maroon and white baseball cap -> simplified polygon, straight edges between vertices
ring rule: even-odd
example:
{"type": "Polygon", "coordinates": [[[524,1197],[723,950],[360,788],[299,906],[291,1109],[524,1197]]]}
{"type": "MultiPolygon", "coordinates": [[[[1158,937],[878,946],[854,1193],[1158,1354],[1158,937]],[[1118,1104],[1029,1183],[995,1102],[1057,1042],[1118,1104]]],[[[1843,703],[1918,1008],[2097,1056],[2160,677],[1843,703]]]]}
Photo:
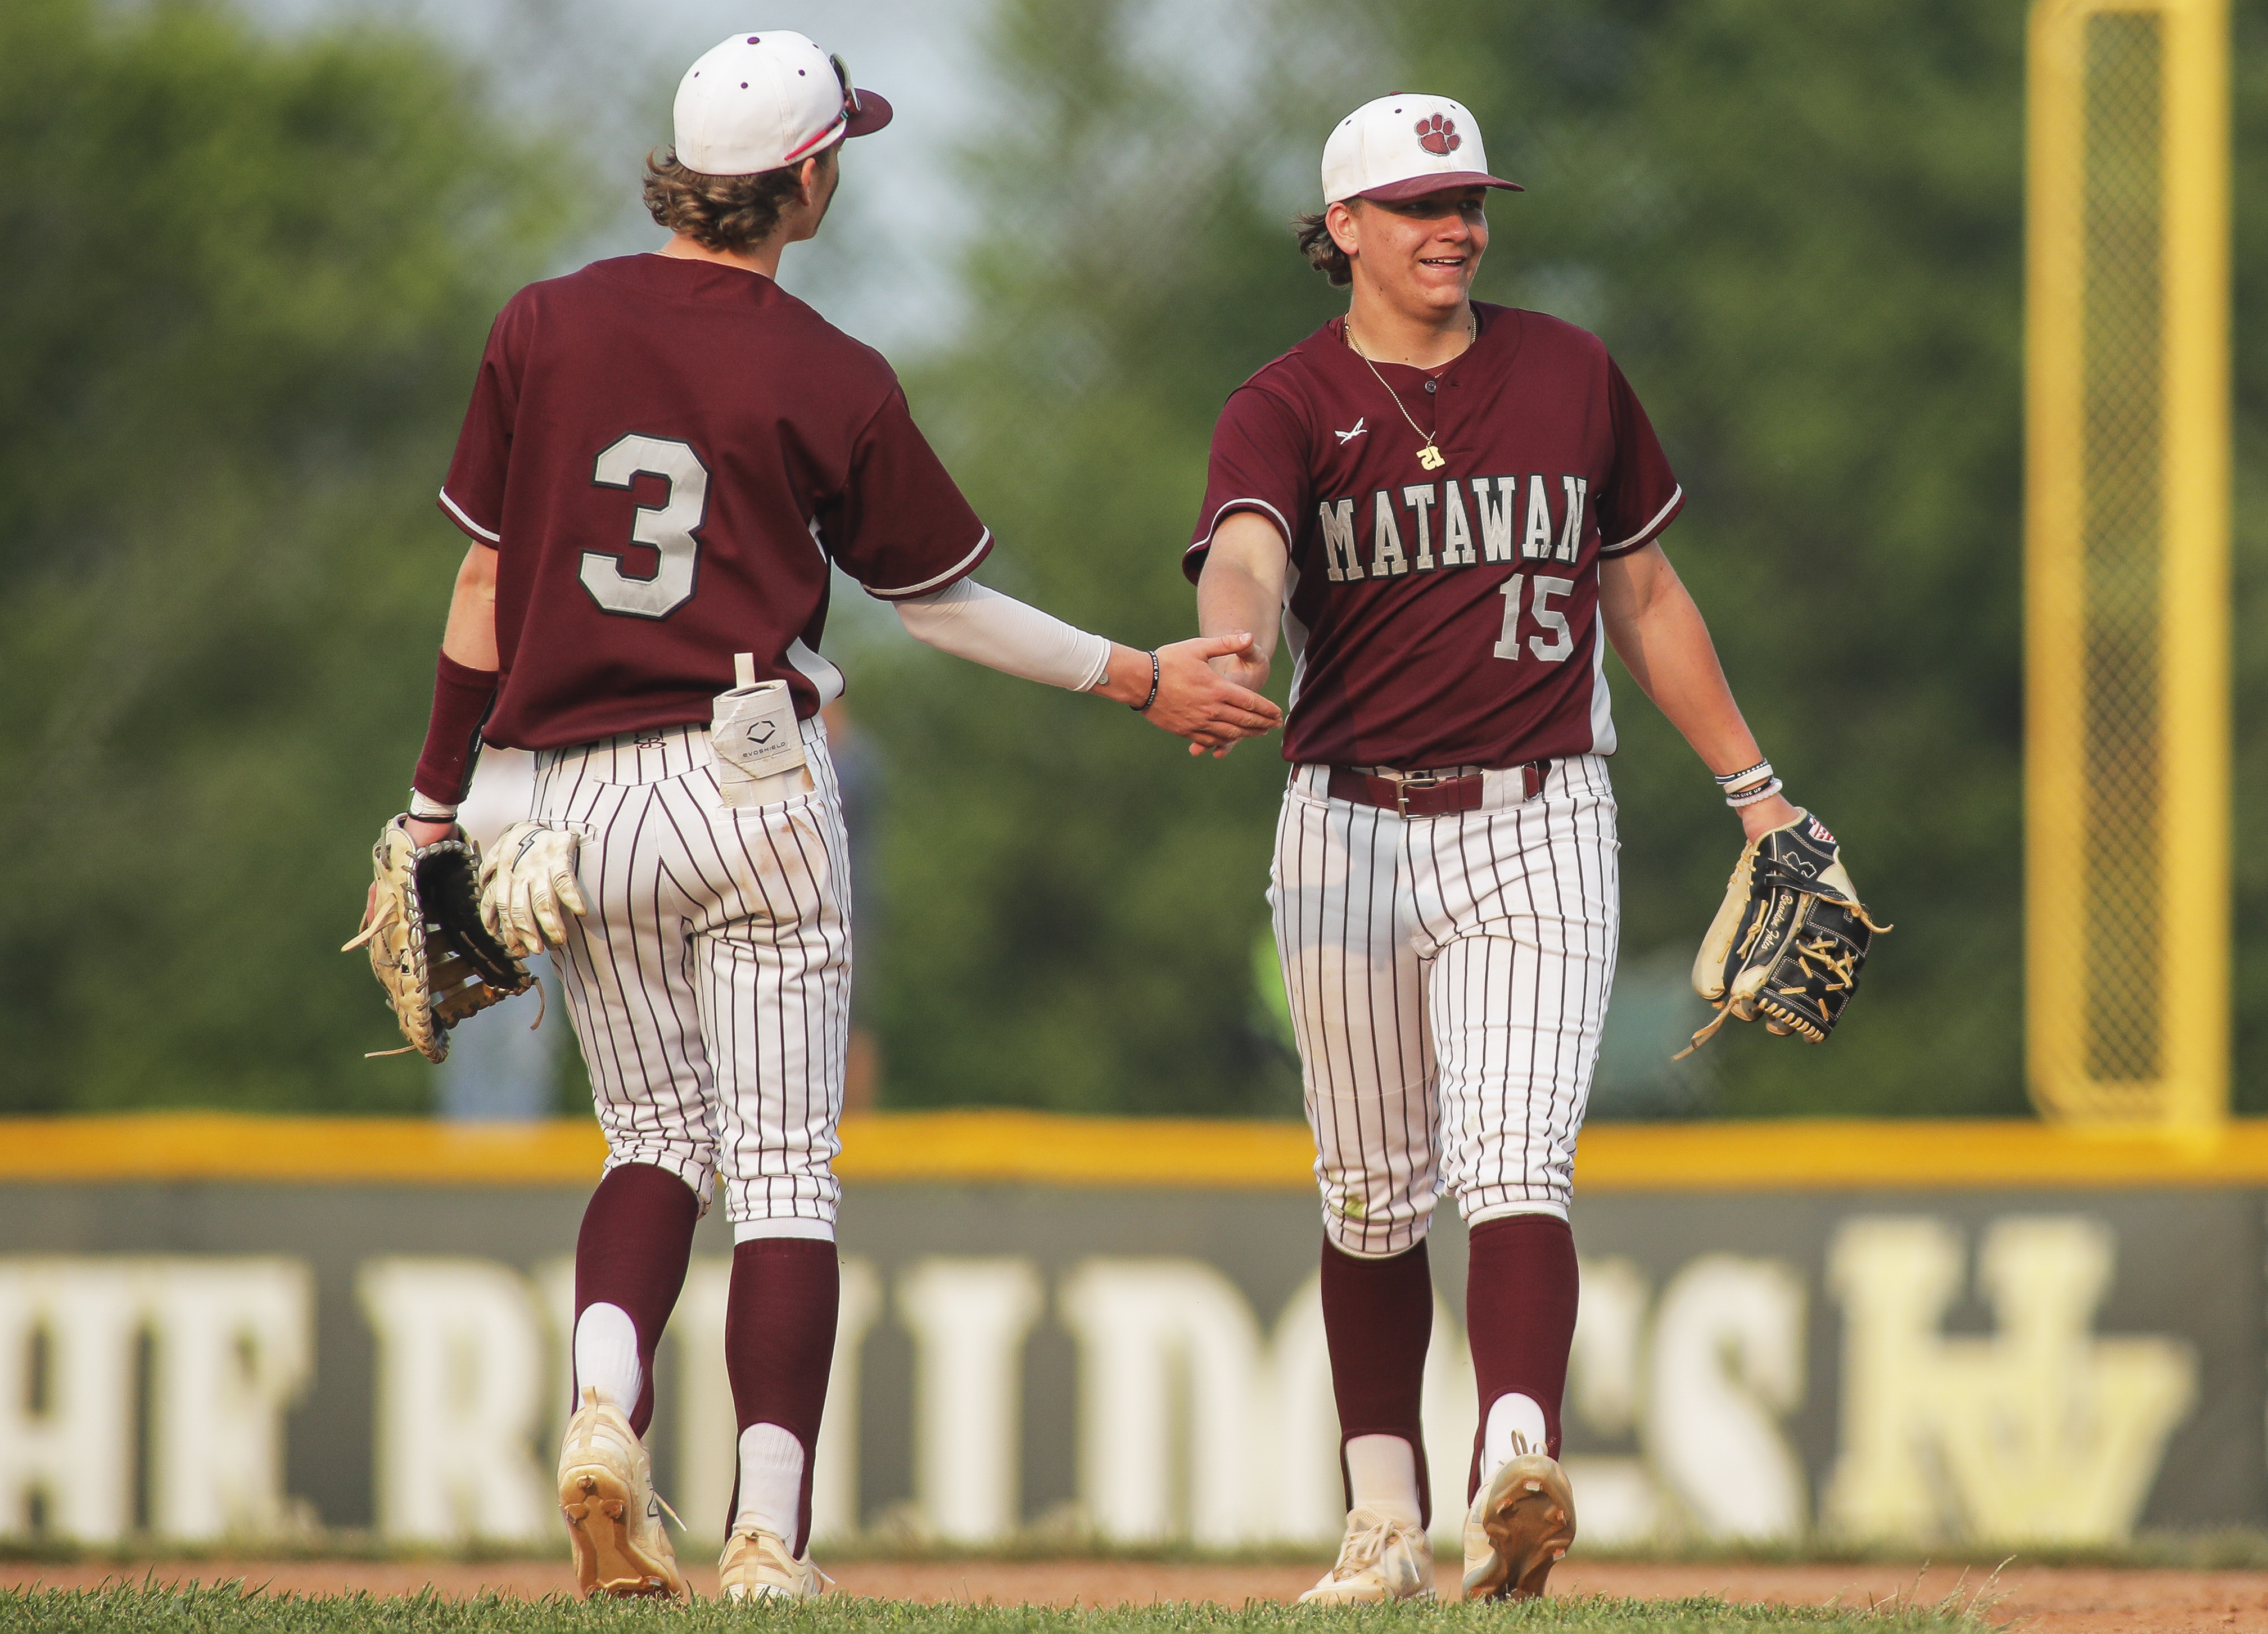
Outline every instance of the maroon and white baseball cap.
{"type": "Polygon", "coordinates": [[[731,35],[696,61],[681,82],[674,108],[674,149],[679,162],[701,174],[737,175],[776,170],[814,156],[839,140],[871,133],[887,124],[893,115],[889,102],[873,92],[854,88],[843,63],[800,33],[785,29],[731,35]]]}
{"type": "Polygon", "coordinates": [[[1356,197],[1393,202],[1443,189],[1476,186],[1523,191],[1520,185],[1489,174],[1482,136],[1470,111],[1451,98],[1406,92],[1374,99],[1347,116],[1328,138],[1321,164],[1324,205],[1356,197]]]}

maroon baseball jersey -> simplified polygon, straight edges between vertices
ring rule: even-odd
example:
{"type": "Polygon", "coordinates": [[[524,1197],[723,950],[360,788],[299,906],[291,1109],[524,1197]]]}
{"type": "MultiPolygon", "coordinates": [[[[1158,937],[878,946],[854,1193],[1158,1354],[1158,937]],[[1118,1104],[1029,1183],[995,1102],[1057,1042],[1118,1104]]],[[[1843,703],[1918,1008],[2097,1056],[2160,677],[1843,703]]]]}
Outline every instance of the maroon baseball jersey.
{"type": "Polygon", "coordinates": [[[499,549],[497,608],[501,689],[483,735],[500,747],[552,748],[635,730],[710,720],[713,696],[733,684],[733,654],[753,651],[758,679],[784,679],[806,718],[842,689],[842,676],[820,653],[833,561],[877,596],[897,599],[941,588],[974,569],[991,540],[919,431],[889,364],[762,275],[716,264],[643,254],[604,261],[520,291],[497,319],[439,504],[463,529],[499,549]]]}
{"type": "Polygon", "coordinates": [[[1504,765],[1614,749],[1598,593],[1599,560],[1642,547],[1670,522],[1683,497],[1639,403],[1597,337],[1545,314],[1474,303],[1481,325],[1476,342],[1442,371],[1378,364],[1377,374],[1345,343],[1344,319],[1335,319],[1232,394],[1214,431],[1205,503],[1183,567],[1194,581],[1221,517],[1241,509],[1267,514],[1285,534],[1290,557],[1285,626],[1295,667],[1283,752],[1292,762],[1423,769],[1504,765]],[[1427,470],[1412,423],[1435,438],[1443,463],[1427,470]]]}

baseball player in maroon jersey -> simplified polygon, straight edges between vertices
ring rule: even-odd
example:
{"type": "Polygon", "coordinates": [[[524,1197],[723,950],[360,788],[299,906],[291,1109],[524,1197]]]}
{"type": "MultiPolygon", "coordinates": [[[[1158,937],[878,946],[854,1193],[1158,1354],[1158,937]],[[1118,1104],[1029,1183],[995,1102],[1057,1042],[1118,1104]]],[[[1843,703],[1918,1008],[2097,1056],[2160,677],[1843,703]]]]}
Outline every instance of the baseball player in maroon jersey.
{"type": "MultiPolygon", "coordinates": [[[[1323,213],[1302,219],[1302,247],[1335,284],[1351,284],[1350,308],[1235,391],[1219,420],[1197,534],[1186,556],[1205,631],[1266,630],[1278,612],[1293,666],[1284,754],[1291,762],[1269,892],[1302,1067],[1323,1205],[1322,1291],[1351,1512],[1340,1557],[1308,1600],[1405,1599],[1432,1587],[1419,1397],[1433,1300],[1425,1241],[1437,1194],[1448,1189],[1472,1228],[1467,1319],[1481,1401],[1462,1584],[1465,1598],[1535,1595],[1574,1537],[1574,1499],[1555,1455],[1578,1281],[1567,1210],[1574,1153],[1614,973],[1618,922],[1616,807],[1604,758],[1616,747],[1603,660],[1608,643],[1712,770],[1752,835],[1794,817],[1731,697],[1702,618],[1657,543],[1683,497],[1636,396],[1597,337],[1550,317],[1469,298],[1487,241],[1486,190],[1517,187],[1491,174],[1473,116],[1450,99],[1405,93],[1366,104],[1332,132],[1322,156],[1323,213]]],[[[1269,673],[1272,631],[1216,667],[1255,688],[1269,673]]]]}
{"type": "Polygon", "coordinates": [[[559,1484],[584,1593],[683,1594],[640,1439],[652,1412],[654,1349],[683,1283],[695,1223],[720,1184],[735,1243],[725,1343],[740,1431],[738,1481],[720,1574],[729,1595],[803,1597],[817,1591],[806,1553],[810,1475],[837,1321],[835,1157],[847,1042],[851,909],[842,811],[819,712],[844,686],[821,649],[832,569],[846,571],[932,645],[1024,677],[1101,694],[1213,751],[1278,722],[1273,705],[1207,666],[1249,644],[1208,638],[1142,652],[1075,629],[972,580],[992,541],[916,428],[890,367],[773,282],[782,249],[817,231],[836,186],[841,142],[880,129],[891,109],[802,34],[762,31],[726,39],[688,70],[674,104],[675,145],[648,170],[646,200],[671,242],[522,290],[497,319],[439,504],[472,539],[450,607],[431,725],[406,821],[420,846],[448,836],[481,740],[537,752],[534,820],[505,831],[484,870],[483,914],[517,954],[553,947],[610,1153],[578,1240],[573,1412],[559,1484]]]}

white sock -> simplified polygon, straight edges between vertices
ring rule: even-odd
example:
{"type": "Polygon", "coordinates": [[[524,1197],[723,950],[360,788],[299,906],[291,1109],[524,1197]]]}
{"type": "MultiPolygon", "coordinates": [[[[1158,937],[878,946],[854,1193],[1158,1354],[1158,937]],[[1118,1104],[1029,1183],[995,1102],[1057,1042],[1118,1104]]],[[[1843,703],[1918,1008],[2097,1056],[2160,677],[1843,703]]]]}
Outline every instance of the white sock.
{"type": "Polygon", "coordinates": [[[1522,1394],[1508,1393],[1497,1398],[1490,1407],[1483,1444],[1482,1479],[1485,1483],[1501,1466],[1523,1454],[1548,1453],[1548,1437],[1542,1407],[1533,1399],[1522,1394]]]}
{"type": "Polygon", "coordinates": [[[1414,1447],[1406,1439],[1390,1434],[1368,1434],[1351,1438],[1344,1446],[1352,1509],[1366,1509],[1382,1517],[1412,1527],[1421,1525],[1421,1503],[1414,1447]]]}
{"type": "Polygon", "coordinates": [[[742,1431],[738,1440],[739,1500],[733,1524],[735,1532],[754,1528],[771,1533],[795,1547],[805,1453],[799,1441],[783,1426],[762,1422],[742,1431]]]}
{"type": "Polygon", "coordinates": [[[583,1311],[576,1323],[573,1345],[578,1406],[585,1389],[596,1388],[601,1400],[627,1415],[635,1410],[644,1384],[635,1326],[628,1313],[610,1303],[593,1303],[583,1311]]]}

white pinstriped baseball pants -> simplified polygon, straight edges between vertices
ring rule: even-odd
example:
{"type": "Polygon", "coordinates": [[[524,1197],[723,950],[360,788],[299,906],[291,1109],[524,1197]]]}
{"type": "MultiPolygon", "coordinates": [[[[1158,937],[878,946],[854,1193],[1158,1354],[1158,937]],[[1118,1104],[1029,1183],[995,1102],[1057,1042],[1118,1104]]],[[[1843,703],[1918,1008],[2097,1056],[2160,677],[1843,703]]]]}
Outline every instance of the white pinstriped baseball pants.
{"type": "Polygon", "coordinates": [[[1328,768],[1295,766],[1284,799],[1269,893],[1303,1076],[1327,1235],[1346,1253],[1371,1258],[1404,1252],[1425,1237],[1438,1193],[1450,1190],[1469,1222],[1521,1213],[1566,1215],[1573,1159],[1614,975],[1619,919],[1616,807],[1603,758],[1593,755],[1554,762],[1536,799],[1523,800],[1520,770],[1491,774],[1482,810],[1418,818],[1326,797],[1328,768]]]}
{"type": "Polygon", "coordinates": [[[556,961],[610,1152],[607,1166],[649,1163],[679,1174],[707,1206],[712,1181],[720,1178],[735,1235],[832,1238],[841,1187],[833,1174],[847,1054],[851,943],[848,852],[837,786],[821,722],[806,720],[802,733],[815,789],[779,804],[735,808],[722,803],[707,729],[683,725],[538,754],[534,817],[581,831],[578,879],[591,911],[576,920],[556,961]]]}

